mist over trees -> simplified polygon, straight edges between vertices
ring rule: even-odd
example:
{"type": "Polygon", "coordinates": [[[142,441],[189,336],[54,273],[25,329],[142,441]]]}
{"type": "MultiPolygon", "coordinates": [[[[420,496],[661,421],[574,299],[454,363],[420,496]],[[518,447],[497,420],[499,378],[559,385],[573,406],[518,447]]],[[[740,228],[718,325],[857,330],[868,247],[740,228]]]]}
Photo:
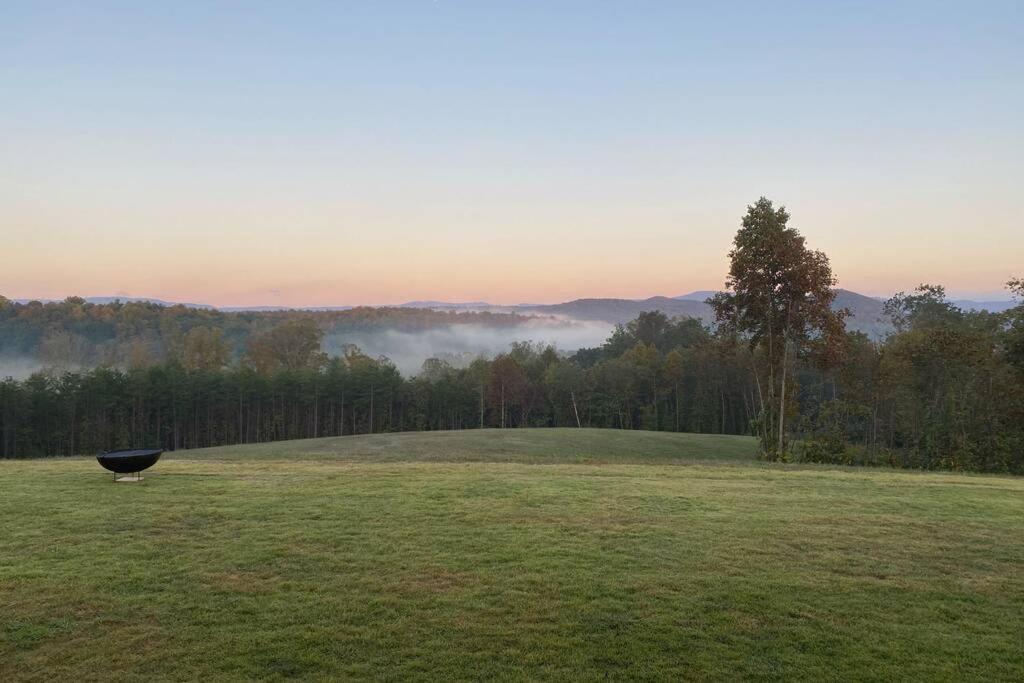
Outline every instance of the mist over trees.
{"type": "Polygon", "coordinates": [[[214,331],[225,344],[232,361],[237,361],[255,338],[279,326],[300,321],[312,321],[322,332],[325,346],[340,351],[347,337],[366,338],[375,333],[386,332],[417,334],[428,330],[465,328],[507,331],[537,323],[536,319],[512,313],[442,311],[399,307],[362,307],[341,311],[223,311],[178,305],[168,306],[141,301],[92,304],[79,297],[69,297],[61,302],[40,302],[16,303],[0,296],[0,372],[9,358],[41,367],[63,369],[99,366],[138,367],[173,360],[189,364],[184,355],[197,350],[207,329],[214,331]]]}
{"type": "MultiPolygon", "coordinates": [[[[550,344],[514,343],[498,354],[457,363],[442,357],[428,358],[416,375],[402,374],[389,358],[368,355],[354,345],[325,349],[325,328],[334,330],[334,319],[302,314],[231,314],[138,304],[95,306],[70,299],[62,304],[17,306],[0,299],[0,329],[44,350],[52,366],[23,380],[0,380],[0,458],[84,454],[117,448],[151,446],[173,449],[388,431],[534,427],[594,427],[756,435],[765,458],[774,460],[1024,473],[1024,280],[1009,281],[1017,305],[1000,313],[963,310],[949,302],[942,287],[929,285],[892,297],[884,306],[895,328],[884,340],[843,328],[848,312],[833,309],[834,279],[826,255],[808,248],[784,209],[763,198],[748,209],[731,251],[727,291],[712,299],[718,324],[649,311],[614,329],[603,344],[566,354],[550,344]],[[83,371],[87,356],[102,348],[116,348],[120,361],[83,371]]],[[[391,315],[411,329],[454,314],[410,309],[358,310],[341,313],[370,326],[391,315]]],[[[490,313],[485,319],[495,325],[514,324],[507,317],[490,313]]]]}

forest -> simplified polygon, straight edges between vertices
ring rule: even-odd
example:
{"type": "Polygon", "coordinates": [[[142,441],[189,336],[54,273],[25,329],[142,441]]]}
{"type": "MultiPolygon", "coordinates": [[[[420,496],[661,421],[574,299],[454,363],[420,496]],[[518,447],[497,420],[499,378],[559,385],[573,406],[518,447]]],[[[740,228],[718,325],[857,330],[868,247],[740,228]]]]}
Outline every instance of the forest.
{"type": "MultiPolygon", "coordinates": [[[[1024,280],[1007,283],[1018,305],[1000,313],[961,310],[947,300],[943,287],[928,285],[894,296],[884,304],[895,330],[879,341],[845,327],[848,312],[831,307],[835,283],[826,255],[808,249],[783,210],[764,199],[750,207],[736,238],[726,290],[709,301],[717,313],[714,325],[649,311],[616,328],[603,345],[567,353],[547,344],[515,343],[505,352],[458,367],[440,358],[428,359],[414,376],[404,376],[387,357],[372,357],[352,345],[333,355],[322,350],[325,330],[347,315],[354,322],[367,312],[319,314],[230,314],[184,309],[170,312],[145,304],[86,305],[71,299],[57,307],[0,301],[0,325],[50,339],[66,354],[67,337],[118,340],[113,346],[124,351],[135,337],[162,345],[159,354],[139,351],[82,371],[56,365],[22,380],[0,380],[0,458],[90,454],[114,448],[152,446],[173,449],[391,431],[539,427],[594,427],[756,435],[767,460],[1024,473],[1024,280]],[[46,326],[37,319],[48,314],[77,317],[76,326],[46,326]],[[189,316],[189,326],[171,324],[172,316],[189,316]]],[[[391,308],[408,325],[436,317],[467,315],[391,308]]],[[[496,325],[516,316],[479,313],[496,325]]]]}

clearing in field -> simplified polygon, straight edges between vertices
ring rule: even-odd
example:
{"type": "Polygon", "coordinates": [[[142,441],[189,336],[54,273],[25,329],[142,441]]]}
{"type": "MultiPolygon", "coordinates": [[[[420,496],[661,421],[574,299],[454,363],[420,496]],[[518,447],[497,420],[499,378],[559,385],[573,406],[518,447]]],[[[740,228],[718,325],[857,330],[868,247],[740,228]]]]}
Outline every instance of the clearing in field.
{"type": "Polygon", "coordinates": [[[1020,680],[1024,663],[1024,480],[1008,477],[767,465],[754,460],[755,441],[742,437],[564,429],[448,432],[347,437],[166,454],[142,484],[118,485],[91,458],[0,462],[0,680],[207,680],[308,678],[469,679],[835,679],[1020,680]]]}

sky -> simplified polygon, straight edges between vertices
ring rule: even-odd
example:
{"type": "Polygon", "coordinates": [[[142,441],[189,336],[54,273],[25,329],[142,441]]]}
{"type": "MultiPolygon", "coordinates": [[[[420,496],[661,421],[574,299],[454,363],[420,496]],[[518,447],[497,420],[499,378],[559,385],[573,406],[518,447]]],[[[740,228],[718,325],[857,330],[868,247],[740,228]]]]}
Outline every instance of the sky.
{"type": "Polygon", "coordinates": [[[397,303],[414,299],[542,303],[585,297],[643,298],[722,286],[730,244],[746,207],[763,195],[786,206],[811,247],[827,252],[841,287],[882,296],[926,282],[942,283],[955,295],[1005,298],[1004,281],[1024,274],[1024,2],[741,3],[516,1],[63,3],[6,1],[0,4],[0,293],[10,298],[119,295],[227,305],[336,305],[397,303]]]}

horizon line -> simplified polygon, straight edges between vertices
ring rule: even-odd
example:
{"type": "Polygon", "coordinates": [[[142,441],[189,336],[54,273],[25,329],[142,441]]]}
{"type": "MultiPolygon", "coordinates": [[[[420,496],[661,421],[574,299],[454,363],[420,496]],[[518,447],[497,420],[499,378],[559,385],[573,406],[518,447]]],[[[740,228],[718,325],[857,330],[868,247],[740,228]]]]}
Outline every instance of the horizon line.
{"type": "MultiPolygon", "coordinates": [[[[699,293],[725,291],[713,289],[701,289],[674,296],[660,294],[639,298],[615,296],[587,296],[548,302],[529,301],[513,303],[498,303],[482,300],[411,299],[395,303],[276,304],[268,303],[241,304],[235,303],[213,304],[200,301],[179,300],[173,297],[120,294],[113,295],[101,294],[86,295],[70,294],[64,297],[7,297],[0,292],[1,297],[22,305],[35,301],[42,303],[60,303],[69,298],[78,297],[96,305],[118,302],[126,303],[145,302],[171,306],[178,305],[195,308],[253,310],[263,309],[278,310],[324,310],[335,309],[416,307],[429,308],[428,304],[451,306],[485,306],[499,308],[511,308],[531,306],[549,306],[588,300],[616,300],[640,302],[658,298],[682,300],[699,293]],[[97,303],[94,299],[103,299],[108,301],[97,303]]],[[[1001,297],[993,296],[989,293],[951,293],[947,291],[946,298],[952,302],[965,301],[976,303],[997,302],[1002,303],[1016,301],[1009,293],[1001,297]]],[[[885,295],[867,294],[843,287],[835,287],[835,289],[882,301],[896,293],[885,295]]],[[[702,304],[704,299],[688,299],[702,304]]]]}

